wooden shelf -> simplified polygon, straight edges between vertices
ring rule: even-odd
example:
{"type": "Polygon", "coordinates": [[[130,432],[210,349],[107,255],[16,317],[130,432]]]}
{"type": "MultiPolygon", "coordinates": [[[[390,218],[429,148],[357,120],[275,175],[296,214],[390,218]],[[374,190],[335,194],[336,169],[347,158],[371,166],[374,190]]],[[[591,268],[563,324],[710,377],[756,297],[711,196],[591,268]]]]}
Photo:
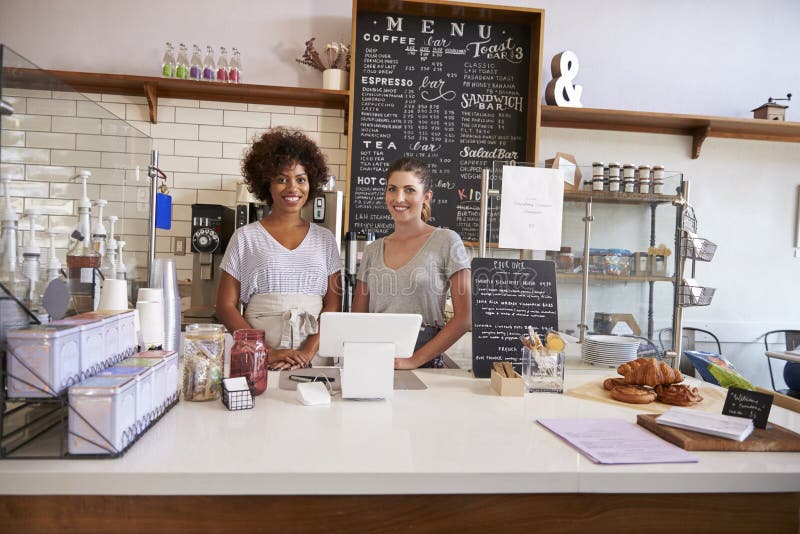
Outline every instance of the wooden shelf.
{"type": "MultiPolygon", "coordinates": [[[[5,67],[2,80],[4,87],[66,91],[75,90],[85,93],[118,94],[147,97],[150,108],[151,122],[157,122],[157,99],[161,97],[339,109],[344,111],[346,125],[350,96],[349,92],[313,88],[272,86],[247,84],[233,84],[129,75],[26,69],[5,67]]],[[[543,105],[541,109],[541,127],[551,127],[683,135],[692,137],[692,159],[698,158],[704,141],[710,137],[789,142],[800,142],[800,122],[772,121],[761,119],[747,119],[586,108],[567,108],[543,105]]]]}
{"type": "Polygon", "coordinates": [[[800,122],[772,121],[761,119],[742,119],[717,117],[585,108],[568,108],[546,105],[541,107],[541,127],[551,127],[670,134],[692,136],[692,159],[698,159],[703,142],[708,137],[790,142],[800,142],[800,122]]]}
{"type": "Polygon", "coordinates": [[[349,92],[311,88],[222,83],[139,76],[62,71],[51,71],[10,68],[4,68],[3,73],[3,87],[64,91],[72,89],[82,93],[118,94],[146,97],[150,108],[150,121],[157,123],[157,102],[159,97],[293,106],[314,107],[344,110],[346,115],[349,107],[349,92]]]}
{"type": "MultiPolygon", "coordinates": [[[[589,273],[589,280],[621,282],[674,282],[674,277],[650,275],[643,275],[621,276],[589,273]]],[[[557,272],[557,278],[560,278],[570,280],[580,280],[584,277],[582,273],[575,273],[557,272]]]]}
{"type": "Polygon", "coordinates": [[[628,193],[622,192],[618,193],[582,190],[576,191],[568,191],[564,190],[564,201],[576,201],[585,202],[590,199],[594,202],[601,203],[640,204],[665,204],[680,201],[681,196],[671,195],[655,194],[633,193],[628,193]]]}

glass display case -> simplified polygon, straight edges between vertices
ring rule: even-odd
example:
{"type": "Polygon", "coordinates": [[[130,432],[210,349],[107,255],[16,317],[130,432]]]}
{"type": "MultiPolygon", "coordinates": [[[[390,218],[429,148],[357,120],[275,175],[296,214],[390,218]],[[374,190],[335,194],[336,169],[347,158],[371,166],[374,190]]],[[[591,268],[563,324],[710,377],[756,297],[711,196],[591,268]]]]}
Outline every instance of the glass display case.
{"type": "MultiPolygon", "coordinates": [[[[676,284],[676,274],[682,264],[679,243],[687,190],[682,172],[659,172],[659,193],[652,192],[652,182],[644,189],[636,181],[634,191],[625,192],[621,183],[610,186],[607,171],[601,183],[592,184],[593,166],[577,166],[583,179],[573,180],[574,168],[569,171],[565,185],[560,250],[534,251],[499,248],[498,243],[499,215],[503,192],[502,179],[504,166],[512,162],[496,162],[486,173],[488,180],[486,191],[486,257],[552,260],[556,266],[558,322],[560,329],[583,340],[587,333],[631,335],[643,338],[642,349],[649,349],[650,354],[661,357],[675,347],[661,347],[657,334],[662,329],[679,327],[674,323],[680,319],[679,300],[681,284],[676,284]]],[[[544,166],[528,163],[514,163],[524,167],[544,166]]]]}
{"type": "MultiPolygon", "coordinates": [[[[128,304],[135,301],[138,286],[146,281],[150,243],[149,222],[151,207],[148,172],[154,143],[144,131],[123,117],[140,116],[140,106],[133,98],[117,95],[82,94],[7,47],[0,44],[0,100],[3,106],[0,127],[0,221],[3,239],[0,243],[0,360],[3,364],[2,412],[0,416],[0,456],[62,456],[66,454],[66,394],[60,386],[74,384],[92,373],[82,368],[59,369],[59,388],[32,388],[34,399],[18,395],[10,399],[7,383],[10,374],[6,353],[8,332],[97,308],[101,283],[105,279],[123,280],[128,304]]],[[[27,369],[32,376],[45,378],[42,369],[27,369]]]]}

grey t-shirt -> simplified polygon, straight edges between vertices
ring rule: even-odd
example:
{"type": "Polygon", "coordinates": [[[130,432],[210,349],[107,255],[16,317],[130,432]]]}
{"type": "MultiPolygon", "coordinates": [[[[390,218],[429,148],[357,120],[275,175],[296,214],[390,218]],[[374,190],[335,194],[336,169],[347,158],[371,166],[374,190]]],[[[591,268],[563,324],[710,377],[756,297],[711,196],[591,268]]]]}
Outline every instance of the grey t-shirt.
{"type": "Polygon", "coordinates": [[[460,236],[450,229],[436,228],[414,257],[397,270],[387,267],[384,262],[384,238],[379,239],[367,246],[364,251],[357,275],[358,280],[367,284],[369,292],[369,312],[378,313],[418,313],[422,315],[424,323],[444,326],[444,311],[449,280],[454,273],[470,267],[470,261],[460,236]]]}

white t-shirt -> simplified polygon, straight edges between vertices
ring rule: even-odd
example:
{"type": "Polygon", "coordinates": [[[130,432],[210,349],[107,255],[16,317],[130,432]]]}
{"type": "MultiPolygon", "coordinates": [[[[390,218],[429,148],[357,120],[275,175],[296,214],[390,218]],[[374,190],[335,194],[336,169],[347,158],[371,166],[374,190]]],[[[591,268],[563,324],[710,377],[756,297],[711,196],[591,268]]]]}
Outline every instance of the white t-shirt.
{"type": "Polygon", "coordinates": [[[257,221],[236,229],[228,245],[221,264],[221,268],[240,282],[240,302],[247,304],[252,294],[275,293],[296,293],[325,296],[328,288],[328,277],[341,270],[341,259],[333,234],[327,229],[316,224],[311,224],[308,233],[298,247],[293,250],[285,249],[262,225],[257,221]]]}

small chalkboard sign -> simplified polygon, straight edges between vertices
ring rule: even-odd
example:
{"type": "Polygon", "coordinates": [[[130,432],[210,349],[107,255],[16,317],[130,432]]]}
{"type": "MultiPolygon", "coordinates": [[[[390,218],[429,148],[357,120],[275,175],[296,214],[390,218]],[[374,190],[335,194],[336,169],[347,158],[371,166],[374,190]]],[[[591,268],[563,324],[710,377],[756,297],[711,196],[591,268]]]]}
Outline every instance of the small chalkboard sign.
{"type": "Polygon", "coordinates": [[[727,415],[749,418],[753,420],[755,427],[764,429],[766,426],[774,397],[772,395],[743,389],[735,387],[730,387],[723,407],[722,414],[727,415]]]}
{"type": "Polygon", "coordinates": [[[472,260],[472,363],[474,376],[480,378],[490,377],[492,362],[507,361],[512,363],[516,370],[520,370],[522,359],[522,345],[519,337],[528,333],[528,327],[532,326],[540,333],[558,329],[555,265],[550,261],[477,258],[472,260]]]}

